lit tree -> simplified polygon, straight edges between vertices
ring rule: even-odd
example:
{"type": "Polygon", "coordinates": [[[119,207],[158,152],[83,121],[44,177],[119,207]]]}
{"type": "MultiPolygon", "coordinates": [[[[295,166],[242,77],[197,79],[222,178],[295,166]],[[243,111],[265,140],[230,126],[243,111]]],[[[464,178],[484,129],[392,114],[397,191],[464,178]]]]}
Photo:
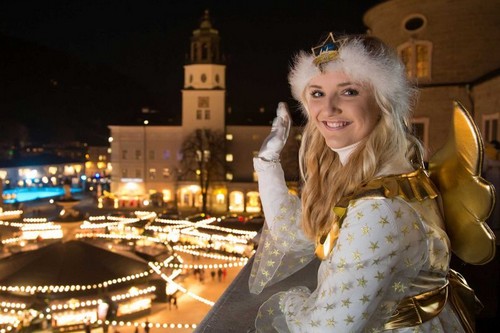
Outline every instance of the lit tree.
{"type": "Polygon", "coordinates": [[[223,181],[225,176],[226,169],[225,156],[225,137],[223,133],[219,131],[213,131],[209,129],[201,129],[195,131],[187,137],[182,146],[182,151],[183,157],[181,163],[180,178],[183,180],[197,180],[201,189],[202,201],[202,212],[207,214],[207,206],[208,190],[212,182],[217,181],[223,181]]]}

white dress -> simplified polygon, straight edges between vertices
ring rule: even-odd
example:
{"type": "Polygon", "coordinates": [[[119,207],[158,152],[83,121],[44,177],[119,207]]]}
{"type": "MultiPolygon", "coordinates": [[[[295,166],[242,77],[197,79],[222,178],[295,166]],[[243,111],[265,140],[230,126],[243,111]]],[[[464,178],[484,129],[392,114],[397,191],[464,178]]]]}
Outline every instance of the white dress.
{"type": "MultiPolygon", "coordinates": [[[[340,230],[339,237],[330,255],[321,262],[318,272],[316,290],[311,291],[300,286],[275,294],[260,307],[256,322],[257,332],[382,332],[386,323],[402,299],[441,287],[445,284],[451,255],[449,240],[444,230],[442,218],[435,200],[429,199],[422,201],[409,202],[399,198],[361,198],[350,202],[340,230]]],[[[259,293],[267,286],[284,279],[309,263],[314,258],[315,244],[305,237],[300,226],[301,205],[299,197],[289,194],[280,164],[254,159],[254,166],[259,178],[259,186],[266,222],[256,255],[250,279],[250,292],[259,293]]],[[[418,326],[384,331],[401,332],[465,332],[449,302],[439,315],[418,326]]]]}

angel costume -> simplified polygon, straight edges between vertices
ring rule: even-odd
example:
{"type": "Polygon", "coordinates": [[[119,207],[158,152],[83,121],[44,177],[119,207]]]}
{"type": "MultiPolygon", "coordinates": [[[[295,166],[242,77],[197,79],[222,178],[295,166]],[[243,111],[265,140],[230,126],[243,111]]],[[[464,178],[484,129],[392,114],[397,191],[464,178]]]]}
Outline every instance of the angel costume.
{"type": "MultiPolygon", "coordinates": [[[[446,299],[450,256],[450,245],[432,186],[421,169],[409,175],[382,177],[369,184],[373,190],[348,200],[337,241],[328,256],[321,262],[318,273],[316,290],[311,291],[304,287],[298,287],[274,295],[261,306],[256,321],[257,332],[379,332],[383,331],[402,332],[465,332],[458,317],[446,299]],[[416,295],[439,296],[433,301],[432,318],[422,323],[418,321],[408,325],[408,317],[412,317],[417,310],[413,307],[404,307],[404,303],[413,303],[416,295]],[[380,185],[391,189],[384,195],[378,194],[380,185]],[[408,183],[419,184],[416,188],[408,183]]],[[[306,238],[300,227],[301,204],[299,197],[289,194],[281,164],[254,158],[254,166],[259,178],[259,188],[267,223],[261,238],[250,279],[250,292],[259,294],[264,287],[283,279],[306,265],[315,255],[315,244],[306,238]]],[[[420,321],[425,320],[425,313],[419,313],[420,321]]]]}
{"type": "MultiPolygon", "coordinates": [[[[473,317],[475,296],[461,276],[449,268],[452,246],[455,254],[468,263],[483,264],[495,257],[495,237],[484,222],[494,205],[494,191],[480,176],[482,161],[482,142],[471,117],[457,103],[452,134],[446,145],[429,164],[431,180],[423,168],[406,173],[411,167],[401,169],[402,161],[392,160],[379,174],[350,196],[342,198],[332,209],[339,220],[334,222],[330,232],[321,236],[314,242],[307,238],[301,228],[301,200],[288,192],[278,155],[287,136],[285,128],[273,125],[269,141],[265,141],[258,157],[254,159],[254,168],[258,174],[259,191],[266,220],[249,281],[251,293],[256,293],[296,272],[310,262],[316,255],[322,260],[318,270],[316,289],[312,291],[300,286],[275,294],[260,307],[256,322],[257,332],[390,332],[474,332],[473,317]],[[438,202],[441,198],[444,204],[441,211],[438,202]]],[[[370,83],[398,112],[394,125],[409,118],[409,88],[403,65],[395,55],[386,50],[370,51],[360,38],[335,40],[331,32],[327,39],[311,53],[302,52],[297,57],[289,77],[293,97],[304,105],[304,92],[311,78],[326,72],[342,71],[353,81],[370,83]]],[[[366,45],[374,42],[366,39],[366,45]]]]}

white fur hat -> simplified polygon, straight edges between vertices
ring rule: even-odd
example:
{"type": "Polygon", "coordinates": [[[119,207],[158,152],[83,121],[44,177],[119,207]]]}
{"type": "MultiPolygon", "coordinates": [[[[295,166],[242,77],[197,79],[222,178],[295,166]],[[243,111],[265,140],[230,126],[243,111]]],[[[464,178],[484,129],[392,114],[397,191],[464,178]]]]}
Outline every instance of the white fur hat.
{"type": "Polygon", "coordinates": [[[293,97],[304,105],[304,91],[312,78],[325,72],[340,70],[356,81],[370,84],[374,89],[395,107],[399,111],[408,112],[409,106],[409,97],[414,92],[407,79],[404,66],[394,51],[381,42],[377,40],[378,48],[369,46],[376,38],[363,36],[351,36],[335,41],[337,48],[333,57],[323,60],[317,65],[318,55],[302,51],[296,55],[288,77],[293,97]]]}

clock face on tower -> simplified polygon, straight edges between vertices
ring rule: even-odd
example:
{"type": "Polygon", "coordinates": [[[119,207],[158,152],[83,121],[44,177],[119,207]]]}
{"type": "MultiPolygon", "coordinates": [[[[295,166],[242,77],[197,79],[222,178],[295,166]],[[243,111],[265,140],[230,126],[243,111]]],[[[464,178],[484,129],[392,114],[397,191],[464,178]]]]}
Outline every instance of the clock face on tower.
{"type": "Polygon", "coordinates": [[[198,97],[198,107],[201,108],[208,108],[209,106],[209,97],[200,97],[202,96],[198,97]]]}
{"type": "Polygon", "coordinates": [[[206,82],[207,78],[206,74],[202,74],[201,76],[201,80],[204,84],[206,82]]]}

